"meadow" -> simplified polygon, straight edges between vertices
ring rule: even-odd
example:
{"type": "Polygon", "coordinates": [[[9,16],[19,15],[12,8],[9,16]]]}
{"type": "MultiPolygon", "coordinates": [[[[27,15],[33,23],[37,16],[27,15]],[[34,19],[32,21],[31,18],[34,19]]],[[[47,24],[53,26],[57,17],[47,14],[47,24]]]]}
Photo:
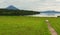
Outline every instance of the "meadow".
{"type": "Polygon", "coordinates": [[[50,22],[52,27],[54,28],[58,35],[60,35],[60,17],[56,18],[48,18],[50,22]]]}
{"type": "Polygon", "coordinates": [[[49,20],[52,26],[56,31],[58,34],[59,35],[60,35],[60,24],[59,20],[60,18],[48,18],[38,17],[34,17],[22,16],[0,16],[0,35],[51,35],[51,34],[45,21],[47,18],[49,20]]]}

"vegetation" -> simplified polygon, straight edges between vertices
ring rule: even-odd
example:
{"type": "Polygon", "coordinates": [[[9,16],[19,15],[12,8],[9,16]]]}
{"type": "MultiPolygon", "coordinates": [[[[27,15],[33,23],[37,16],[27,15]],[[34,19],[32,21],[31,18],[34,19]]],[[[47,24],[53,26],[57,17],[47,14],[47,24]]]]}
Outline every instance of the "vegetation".
{"type": "Polygon", "coordinates": [[[20,16],[28,15],[39,14],[41,13],[33,11],[23,10],[14,10],[4,9],[0,9],[0,16],[3,15],[9,16],[10,14],[10,16],[15,15],[19,15],[17,16],[21,15],[20,16]]]}
{"type": "Polygon", "coordinates": [[[0,16],[0,35],[51,35],[49,31],[46,23],[45,22],[45,18],[35,17],[22,16],[0,16]]]}
{"type": "Polygon", "coordinates": [[[50,22],[52,27],[55,29],[58,34],[59,35],[60,35],[60,17],[56,17],[58,18],[48,18],[50,22]]]}
{"type": "Polygon", "coordinates": [[[46,17],[48,18],[43,17],[45,18],[41,17],[34,17],[22,16],[0,16],[0,35],[51,35],[51,33],[49,31],[46,23],[45,20],[48,19],[51,24],[51,26],[55,29],[58,34],[59,35],[60,35],[60,17],[54,18],[56,17],[51,18],[50,16],[50,18],[46,17]]]}
{"type": "Polygon", "coordinates": [[[60,17],[53,17],[47,18],[49,17],[45,18],[42,19],[41,17],[40,19],[44,20],[48,19],[51,24],[52,27],[54,28],[58,35],[60,35],[60,17]]]}

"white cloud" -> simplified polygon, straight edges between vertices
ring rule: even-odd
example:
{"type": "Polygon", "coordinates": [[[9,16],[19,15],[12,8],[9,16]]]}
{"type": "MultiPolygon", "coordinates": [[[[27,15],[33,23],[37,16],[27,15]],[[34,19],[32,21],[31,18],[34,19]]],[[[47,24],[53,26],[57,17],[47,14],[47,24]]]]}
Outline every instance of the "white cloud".
{"type": "Polygon", "coordinates": [[[60,2],[60,0],[55,0],[59,2],[60,2]]]}
{"type": "Polygon", "coordinates": [[[39,10],[37,11],[44,10],[59,10],[60,8],[60,2],[59,2],[55,0],[0,0],[0,8],[6,7],[10,5],[13,5],[20,9],[24,9],[31,10],[37,10],[35,11],[39,10]]]}

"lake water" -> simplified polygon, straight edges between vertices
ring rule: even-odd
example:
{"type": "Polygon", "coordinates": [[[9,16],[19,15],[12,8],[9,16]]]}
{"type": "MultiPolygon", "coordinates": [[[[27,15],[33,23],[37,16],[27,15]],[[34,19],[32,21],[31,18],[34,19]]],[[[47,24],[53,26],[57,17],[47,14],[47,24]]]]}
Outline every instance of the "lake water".
{"type": "Polygon", "coordinates": [[[31,16],[42,17],[55,17],[60,16],[60,13],[41,13],[39,14],[33,15],[31,16]]]}

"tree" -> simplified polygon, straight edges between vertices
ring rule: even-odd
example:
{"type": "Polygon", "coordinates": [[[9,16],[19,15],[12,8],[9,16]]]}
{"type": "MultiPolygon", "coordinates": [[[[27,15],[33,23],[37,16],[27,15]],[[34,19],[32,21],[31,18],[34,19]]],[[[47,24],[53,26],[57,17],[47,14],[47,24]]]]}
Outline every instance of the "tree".
{"type": "Polygon", "coordinates": [[[17,16],[21,15],[20,16],[28,15],[39,14],[41,13],[39,12],[32,11],[24,10],[14,10],[4,9],[0,9],[0,15],[9,15],[7,16],[11,15],[9,16],[15,15],[19,15],[17,16]]]}

